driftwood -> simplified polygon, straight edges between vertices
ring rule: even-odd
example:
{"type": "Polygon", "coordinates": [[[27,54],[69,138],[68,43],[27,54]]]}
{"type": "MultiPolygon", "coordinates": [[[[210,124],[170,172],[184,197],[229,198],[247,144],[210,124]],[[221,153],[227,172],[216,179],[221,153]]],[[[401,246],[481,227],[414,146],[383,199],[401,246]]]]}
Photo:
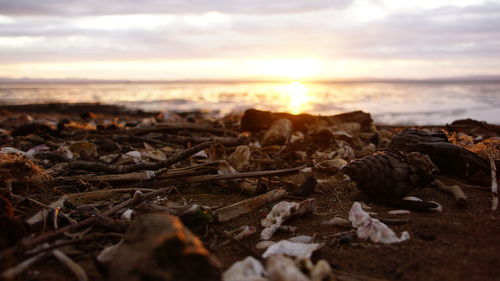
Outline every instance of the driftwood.
{"type": "Polygon", "coordinates": [[[229,221],[230,220],[253,211],[266,204],[270,203],[279,199],[286,195],[287,191],[283,189],[276,189],[268,192],[236,203],[216,210],[214,212],[219,222],[229,221]]]}
{"type": "Polygon", "coordinates": [[[83,161],[79,160],[70,162],[70,167],[73,169],[78,169],[90,171],[101,172],[114,173],[118,174],[123,173],[128,173],[141,170],[157,170],[168,167],[180,161],[181,161],[198,152],[213,145],[216,142],[207,142],[195,146],[191,148],[179,153],[168,159],[164,161],[153,163],[143,163],[128,165],[110,165],[102,163],[96,162],[83,161]]]}
{"type": "Polygon", "coordinates": [[[177,217],[159,213],[153,213],[137,217],[129,227],[123,244],[120,245],[110,267],[109,280],[124,281],[152,280],[171,281],[220,280],[221,270],[218,262],[204,247],[201,241],[186,228],[177,217]]]}
{"type": "Polygon", "coordinates": [[[293,123],[293,130],[306,131],[307,127],[313,125],[319,125],[330,126],[350,122],[356,122],[360,124],[363,131],[370,131],[370,127],[373,121],[370,114],[361,111],[357,111],[330,116],[323,116],[304,114],[295,115],[288,113],[273,112],[267,111],[262,111],[254,109],[247,109],[244,114],[241,121],[241,129],[244,131],[256,132],[268,129],[275,120],[283,118],[290,120],[293,123]]]}

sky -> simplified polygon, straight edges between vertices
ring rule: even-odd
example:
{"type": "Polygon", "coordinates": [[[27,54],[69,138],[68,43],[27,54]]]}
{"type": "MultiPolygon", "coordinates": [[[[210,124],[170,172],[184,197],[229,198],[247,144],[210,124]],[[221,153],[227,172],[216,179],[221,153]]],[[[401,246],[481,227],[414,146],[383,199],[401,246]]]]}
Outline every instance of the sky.
{"type": "Polygon", "coordinates": [[[357,78],[439,78],[476,75],[500,75],[500,0],[425,0],[413,1],[391,0],[194,0],[42,0],[0,0],[0,78],[70,78],[148,80],[209,79],[334,79],[357,78]]]}

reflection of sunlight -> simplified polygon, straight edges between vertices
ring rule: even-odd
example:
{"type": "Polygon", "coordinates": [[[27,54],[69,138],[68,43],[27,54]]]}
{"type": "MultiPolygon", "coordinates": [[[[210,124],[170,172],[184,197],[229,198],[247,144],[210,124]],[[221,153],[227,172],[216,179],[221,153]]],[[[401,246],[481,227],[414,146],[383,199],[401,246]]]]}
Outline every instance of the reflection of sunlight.
{"type": "Polygon", "coordinates": [[[309,100],[308,91],[307,87],[299,82],[294,82],[290,84],[280,87],[280,91],[288,101],[287,109],[290,113],[295,114],[301,113],[309,108],[309,100]]]}

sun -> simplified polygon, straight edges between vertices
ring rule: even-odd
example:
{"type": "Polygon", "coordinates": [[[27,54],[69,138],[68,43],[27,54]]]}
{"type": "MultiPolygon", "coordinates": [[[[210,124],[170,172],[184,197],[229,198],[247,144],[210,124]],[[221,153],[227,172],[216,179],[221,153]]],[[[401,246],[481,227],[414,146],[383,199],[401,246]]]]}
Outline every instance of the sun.
{"type": "Polygon", "coordinates": [[[297,114],[305,112],[310,106],[310,98],[308,94],[308,88],[300,82],[295,81],[289,84],[280,87],[279,91],[288,102],[286,110],[293,114],[297,114]]]}

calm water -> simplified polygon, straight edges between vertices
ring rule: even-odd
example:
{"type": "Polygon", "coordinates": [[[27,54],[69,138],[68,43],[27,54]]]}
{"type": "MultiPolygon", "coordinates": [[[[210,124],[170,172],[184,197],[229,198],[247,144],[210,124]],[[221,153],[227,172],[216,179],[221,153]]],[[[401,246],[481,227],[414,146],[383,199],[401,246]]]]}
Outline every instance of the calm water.
{"type": "Polygon", "coordinates": [[[371,113],[376,122],[388,124],[445,124],[457,119],[472,118],[493,123],[500,124],[500,82],[491,82],[417,83],[317,83],[313,84],[293,82],[294,83],[127,83],[105,84],[0,84],[0,103],[12,104],[59,102],[95,102],[124,105],[128,107],[159,111],[181,111],[200,110],[217,111],[223,114],[233,111],[240,111],[252,107],[260,109],[297,113],[304,112],[328,115],[355,110],[363,110],[371,113]]]}

